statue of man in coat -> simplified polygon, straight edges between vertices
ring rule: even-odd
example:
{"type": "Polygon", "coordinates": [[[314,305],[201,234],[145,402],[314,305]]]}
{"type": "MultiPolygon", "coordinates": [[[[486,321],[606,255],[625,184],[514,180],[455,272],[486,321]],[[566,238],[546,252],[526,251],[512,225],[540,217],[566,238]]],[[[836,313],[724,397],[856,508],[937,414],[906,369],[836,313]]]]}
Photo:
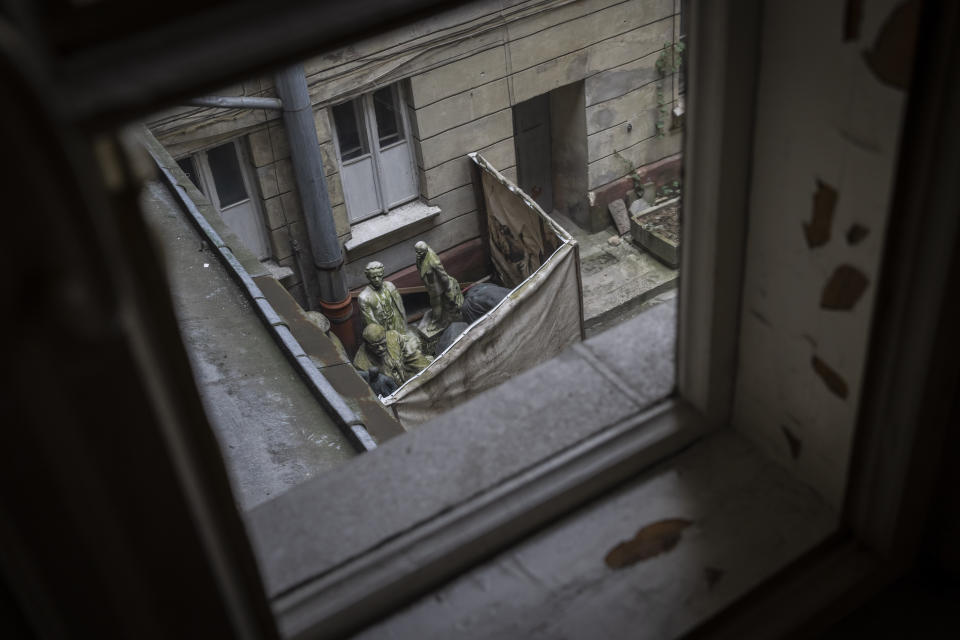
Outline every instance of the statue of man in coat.
{"type": "Polygon", "coordinates": [[[358,297],[358,302],[364,327],[377,323],[386,329],[395,331],[407,341],[411,342],[411,347],[419,347],[419,336],[407,325],[405,309],[402,298],[395,285],[388,281],[384,280],[384,265],[378,261],[372,261],[365,266],[365,273],[369,285],[363,289],[358,297]]]}
{"type": "Polygon", "coordinates": [[[428,336],[433,336],[440,333],[453,322],[460,320],[460,308],[463,303],[463,295],[457,280],[447,274],[437,254],[423,241],[415,243],[416,262],[419,274],[428,293],[431,307],[420,326],[421,330],[428,336]]]}

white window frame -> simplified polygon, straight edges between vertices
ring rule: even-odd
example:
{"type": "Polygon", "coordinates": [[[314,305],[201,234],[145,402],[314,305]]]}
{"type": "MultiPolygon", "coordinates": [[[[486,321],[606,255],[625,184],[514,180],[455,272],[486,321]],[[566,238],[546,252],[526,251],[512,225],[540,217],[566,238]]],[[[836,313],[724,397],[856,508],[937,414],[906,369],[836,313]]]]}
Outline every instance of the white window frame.
{"type": "MultiPolygon", "coordinates": [[[[664,456],[692,436],[722,425],[729,412],[734,364],[752,114],[760,3],[718,0],[690,5],[690,66],[685,209],[690,226],[685,227],[676,397],[621,427],[618,433],[590,438],[479,497],[469,496],[414,527],[402,531],[371,517],[358,526],[381,531],[386,542],[353,555],[340,555],[329,575],[285,592],[273,601],[279,625],[330,635],[365,624],[586,499],[604,494],[618,481],[664,456]]],[[[918,151],[918,161],[898,175],[898,193],[913,193],[913,199],[898,201],[897,223],[912,233],[898,236],[901,261],[885,258],[869,367],[862,398],[843,532],[783,584],[768,589],[763,621],[788,629],[877,573],[880,581],[895,577],[916,547],[909,540],[923,523],[908,517],[925,474],[916,470],[936,447],[930,412],[945,411],[926,384],[932,368],[954,354],[937,354],[939,304],[950,292],[938,274],[956,238],[958,196],[952,188],[959,126],[948,118],[957,109],[931,110],[911,107],[905,120],[913,126],[900,156],[918,151]]],[[[162,299],[152,308],[118,286],[130,301],[125,326],[143,369],[150,371],[150,396],[161,409],[163,433],[210,563],[207,569],[224,589],[223,602],[240,630],[251,615],[244,589],[255,595],[261,584],[233,551],[243,547],[243,533],[225,504],[224,473],[206,448],[192,447],[188,433],[212,434],[203,424],[198,397],[178,386],[174,373],[186,370],[184,353],[150,332],[159,328],[173,336],[172,315],[162,299]],[[193,423],[178,418],[197,415],[193,423]]],[[[265,61],[235,54],[268,46],[273,62],[302,53],[302,42],[341,42],[346,28],[381,26],[386,18],[361,1],[347,8],[348,23],[301,18],[330,9],[299,3],[272,26],[266,21],[256,40],[224,30],[185,40],[185,51],[203,59],[223,59],[222,73],[234,75],[265,61]]],[[[145,101],[180,95],[218,78],[203,65],[180,65],[193,75],[137,72],[140,55],[94,79],[81,75],[67,104],[77,122],[105,122],[131,104],[145,110],[145,101]]],[[[292,509],[287,517],[305,533],[301,546],[275,547],[263,528],[248,533],[268,564],[272,553],[308,557],[310,533],[363,508],[362,485],[348,486],[344,495],[325,495],[324,485],[309,482],[276,499],[293,507],[298,496],[312,502],[334,499],[344,512],[321,511],[315,522],[306,522],[303,513],[292,509]]],[[[382,469],[388,461],[402,462],[402,447],[389,445],[324,478],[325,482],[356,469],[382,469]]],[[[930,28],[918,42],[937,36],[945,56],[938,60],[924,60],[926,73],[945,79],[958,54],[956,44],[944,47],[943,34],[930,28]]],[[[932,87],[950,94],[934,106],[956,107],[957,85],[942,81],[932,87]]],[[[758,625],[747,625],[725,637],[758,636],[758,625]]],[[[260,17],[277,14],[274,6],[260,17]]],[[[169,60],[169,46],[159,58],[169,60]]]]}
{"type": "MultiPolygon", "coordinates": [[[[719,1],[690,4],[687,138],[685,142],[685,220],[678,330],[677,395],[611,430],[589,437],[574,447],[532,465],[525,473],[481,492],[472,486],[459,503],[446,506],[438,515],[409,529],[396,530],[373,514],[355,515],[363,510],[363,487],[350,496],[324,496],[321,482],[302,485],[275,500],[297,530],[343,525],[378,529],[383,541],[360,552],[345,554],[328,571],[275,596],[272,603],[281,629],[289,636],[336,635],[355,630],[463,571],[474,563],[592,497],[603,495],[613,486],[712,430],[726,427],[731,413],[742,282],[760,24],[760,2],[719,1]],[[351,516],[331,521],[328,506],[344,509],[347,502],[356,505],[351,516]],[[311,516],[298,507],[312,501],[316,510],[311,516]]],[[[903,566],[891,555],[902,551],[899,516],[910,506],[911,494],[905,490],[911,473],[906,455],[889,456],[883,443],[868,443],[878,437],[880,407],[887,412],[909,412],[927,392],[907,377],[922,372],[924,361],[902,372],[893,358],[879,364],[879,384],[865,391],[857,437],[864,445],[850,472],[852,488],[840,530],[783,583],[777,584],[725,622],[729,637],[744,637],[744,630],[757,630],[758,617],[767,623],[771,608],[779,613],[771,628],[792,630],[854,589],[871,594],[903,566]],[[860,475],[875,476],[879,467],[888,471],[882,492],[871,491],[860,475]]],[[[895,351],[896,334],[929,348],[930,332],[903,330],[930,316],[898,319],[872,342],[871,361],[895,351]]],[[[384,477],[384,469],[402,469],[402,447],[370,453],[354,470],[366,465],[371,477],[384,477]]],[[[274,526],[258,521],[254,512],[251,534],[264,562],[271,562],[274,526]]],[[[910,443],[921,436],[918,420],[905,420],[880,438],[910,443]]],[[[283,550],[303,561],[312,554],[308,537],[283,550]]],[[[939,211],[955,215],[949,205],[939,211]]]]}
{"type": "MultiPolygon", "coordinates": [[[[209,150],[228,144],[233,144],[242,178],[247,195],[247,200],[234,203],[228,206],[233,207],[249,202],[253,208],[258,223],[256,227],[261,240],[266,248],[266,256],[257,256],[261,261],[271,259],[273,251],[260,201],[259,192],[256,182],[251,174],[251,165],[245,146],[239,137],[229,140],[209,145],[186,156],[181,156],[178,161],[186,157],[192,158],[197,178],[201,184],[196,185],[208,199],[219,214],[223,210],[209,163],[207,155],[209,150]]],[[[253,248],[245,247],[253,253],[253,248]]]]}
{"type": "MultiPolygon", "coordinates": [[[[725,2],[698,4],[687,38],[697,45],[687,90],[691,96],[685,143],[685,210],[692,225],[685,226],[677,336],[678,348],[676,394],[625,423],[586,438],[573,449],[543,460],[531,460],[531,468],[520,477],[477,495],[479,487],[464,488],[464,501],[442,515],[409,530],[399,531],[386,543],[344,559],[340,566],[272,601],[284,635],[336,634],[355,629],[422,591],[424,582],[433,583],[449,578],[491,552],[628,478],[715,429],[727,426],[731,410],[740,312],[739,303],[745,236],[755,74],[759,6],[747,7],[736,22],[727,18],[737,11],[725,2]],[[718,20],[727,30],[715,29],[718,20]]],[[[311,516],[295,505],[307,494],[311,500],[320,500],[321,483],[309,481],[273,501],[290,504],[284,511],[303,519],[292,526],[302,529],[334,523],[309,522],[311,516]]],[[[370,453],[362,464],[381,467],[401,464],[386,450],[370,453]]],[[[271,545],[271,526],[261,527],[253,513],[252,536],[264,548],[271,545]]],[[[351,525],[390,529],[390,523],[368,514],[351,518],[351,525]]],[[[348,497],[325,495],[338,504],[348,497]]]]}
{"type": "Polygon", "coordinates": [[[347,185],[343,184],[348,220],[352,226],[387,213],[420,197],[419,186],[415,193],[394,203],[388,202],[382,182],[383,167],[382,152],[392,149],[402,144],[407,144],[407,159],[415,180],[417,175],[417,165],[413,146],[415,142],[410,125],[405,99],[405,90],[402,82],[386,85],[392,90],[397,102],[403,128],[403,139],[389,145],[383,149],[379,148],[376,126],[376,116],[373,95],[376,89],[350,99],[330,106],[330,125],[337,160],[342,179],[344,167],[365,160],[368,155],[373,163],[374,188],[381,206],[379,211],[356,215],[351,213],[347,198],[347,185]],[[337,127],[332,112],[332,107],[355,101],[362,109],[363,121],[362,132],[367,136],[366,141],[368,147],[367,154],[344,161],[341,155],[337,127]]]}

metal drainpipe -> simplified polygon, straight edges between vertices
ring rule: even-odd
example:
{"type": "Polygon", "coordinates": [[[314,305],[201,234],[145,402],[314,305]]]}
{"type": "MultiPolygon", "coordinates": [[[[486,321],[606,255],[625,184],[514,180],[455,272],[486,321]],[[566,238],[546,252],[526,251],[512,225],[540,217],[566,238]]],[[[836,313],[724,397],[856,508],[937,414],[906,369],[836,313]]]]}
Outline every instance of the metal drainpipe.
{"type": "Polygon", "coordinates": [[[343,257],[330,204],[320,149],[317,136],[312,105],[309,97],[304,69],[298,64],[280,71],[275,77],[277,93],[283,103],[283,118],[288,139],[295,179],[300,198],[313,263],[319,283],[319,300],[310,300],[310,305],[317,304],[331,322],[331,329],[345,344],[352,345],[355,341],[351,322],[352,308],[342,269],[343,257]]]}

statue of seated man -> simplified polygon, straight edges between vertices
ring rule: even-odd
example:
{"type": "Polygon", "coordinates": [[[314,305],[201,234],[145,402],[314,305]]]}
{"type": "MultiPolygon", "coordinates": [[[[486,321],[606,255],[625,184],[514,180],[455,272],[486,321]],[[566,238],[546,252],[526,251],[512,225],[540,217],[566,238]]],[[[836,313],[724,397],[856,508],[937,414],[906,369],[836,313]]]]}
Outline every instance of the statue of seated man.
{"type": "Polygon", "coordinates": [[[430,309],[419,327],[430,338],[442,332],[453,322],[460,321],[460,308],[463,303],[463,295],[457,280],[447,274],[436,253],[424,241],[419,241],[415,244],[416,262],[419,274],[429,295],[430,309]]]}
{"type": "Polygon", "coordinates": [[[367,371],[375,367],[382,373],[394,379],[398,384],[402,384],[422,370],[431,362],[431,358],[423,354],[413,341],[405,340],[397,331],[386,329],[375,322],[366,326],[362,334],[363,341],[352,363],[358,370],[367,371]]]}
{"type": "Polygon", "coordinates": [[[358,297],[358,303],[364,325],[378,324],[386,329],[398,332],[408,340],[417,340],[417,336],[407,324],[406,319],[406,314],[401,296],[393,283],[384,280],[384,265],[376,260],[366,264],[365,273],[369,284],[361,292],[358,297]]]}

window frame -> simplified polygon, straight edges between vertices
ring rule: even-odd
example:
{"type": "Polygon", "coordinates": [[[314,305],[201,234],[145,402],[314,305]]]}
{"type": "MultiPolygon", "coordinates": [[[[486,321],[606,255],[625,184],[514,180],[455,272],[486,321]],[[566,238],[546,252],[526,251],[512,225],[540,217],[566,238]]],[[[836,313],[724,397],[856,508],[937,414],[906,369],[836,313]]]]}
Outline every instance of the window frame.
{"type": "MultiPolygon", "coordinates": [[[[470,488],[457,508],[411,529],[395,532],[386,544],[347,558],[326,574],[274,599],[273,606],[283,634],[298,637],[321,632],[331,635],[352,631],[447,579],[496,550],[612,488],[705,435],[727,424],[732,408],[734,363],[737,349],[749,178],[759,22],[759,3],[723,2],[696,5],[687,41],[697,42],[696,62],[690,62],[690,80],[687,87],[690,105],[684,147],[685,165],[685,211],[696,210],[696,224],[685,226],[677,332],[677,384],[675,394],[612,430],[597,431],[574,448],[532,463],[522,476],[476,496],[477,487],[470,488]],[[695,104],[724,105],[725,109],[697,109],[695,104]],[[726,85],[717,78],[731,78],[726,85]]],[[[269,548],[271,542],[254,523],[252,533],[260,548],[269,548]]],[[[295,493],[291,492],[273,502],[291,501],[285,512],[297,513],[295,493]]],[[[388,467],[396,462],[380,456],[365,462],[388,467]]],[[[380,520],[375,526],[388,529],[391,523],[380,520]]]]}
{"type": "Polygon", "coordinates": [[[271,244],[267,225],[261,204],[261,200],[257,183],[251,174],[251,165],[246,149],[246,145],[241,143],[241,138],[234,138],[224,142],[220,142],[206,146],[187,155],[176,158],[178,162],[184,158],[191,158],[198,178],[201,183],[197,187],[207,198],[216,211],[220,213],[227,209],[249,203],[252,207],[258,223],[256,227],[261,241],[266,249],[266,255],[256,257],[261,261],[273,259],[273,248],[271,244]],[[207,154],[212,149],[220,147],[232,143],[240,173],[246,192],[246,199],[235,202],[224,208],[220,202],[220,196],[217,190],[207,154]]]}
{"type": "MultiPolygon", "coordinates": [[[[136,114],[150,113],[160,95],[169,100],[196,92],[220,79],[219,71],[235,78],[259,65],[308,53],[308,39],[317,47],[318,39],[332,46],[371,32],[412,10],[409,6],[378,12],[366,1],[357,1],[329,20],[308,19],[324,15],[325,8],[288,3],[283,22],[267,20],[280,13],[272,5],[237,22],[252,29],[262,18],[261,38],[251,39],[239,29],[210,32],[208,24],[195,15],[181,34],[182,51],[163,39],[138,38],[130,47],[141,52],[139,56],[108,56],[117,65],[91,65],[91,52],[80,49],[73,59],[54,61],[62,70],[72,68],[68,83],[59,93],[38,84],[30,98],[29,108],[23,110],[23,122],[32,125],[40,113],[58,126],[37,130],[36,148],[62,154],[60,174],[75,181],[75,201],[58,213],[64,221],[83,220],[97,232],[83,236],[89,245],[114,250],[100,252],[128,278],[113,284],[125,315],[122,345],[139,364],[129,370],[142,378],[145,388],[133,389],[156,407],[143,431],[164,436],[157,457],[169,458],[172,481],[153,487],[180,499],[190,515],[172,523],[202,542],[209,564],[200,569],[216,577],[226,615],[244,637],[256,637],[256,616],[263,613],[256,569],[247,562],[249,537],[231,505],[224,472],[195,391],[190,385],[190,371],[170,310],[169,299],[153,290],[147,296],[135,285],[138,279],[163,283],[158,264],[146,238],[146,229],[136,221],[133,187],[136,160],[125,162],[112,140],[82,138],[136,114]],[[169,63],[171,49],[196,60],[215,60],[224,67],[183,64],[183,74],[149,73],[169,63]],[[116,229],[133,229],[134,248],[128,247],[116,229]],[[65,114],[43,111],[48,104],[64,104],[65,114]],[[158,50],[141,50],[152,42],[164,42],[158,50]]],[[[915,550],[915,537],[922,524],[899,516],[911,513],[910,503],[926,497],[922,453],[936,448],[934,421],[918,419],[950,415],[950,406],[917,381],[928,376],[932,363],[956,374],[956,363],[944,362],[954,351],[940,347],[957,345],[957,337],[924,329],[949,316],[936,305],[920,304],[905,316],[906,302],[934,303],[950,294],[949,281],[935,278],[911,297],[909,284],[918,274],[927,275],[946,258],[958,238],[944,234],[933,253],[927,243],[938,238],[940,220],[952,222],[960,198],[944,185],[953,178],[927,169],[956,167],[956,162],[933,162],[956,157],[938,145],[938,136],[956,140],[957,124],[947,116],[957,111],[937,108],[947,99],[939,94],[957,63],[957,44],[949,38],[957,29],[956,10],[939,8],[950,20],[926,20],[927,31],[918,46],[929,54],[914,66],[925,74],[913,81],[920,90],[912,99],[906,120],[913,128],[900,157],[914,151],[925,161],[900,170],[896,201],[910,212],[894,221],[913,233],[903,238],[905,260],[895,261],[902,254],[886,251],[883,263],[884,278],[875,316],[878,320],[869,354],[872,373],[864,386],[856,446],[857,458],[851,471],[852,487],[845,510],[848,534],[826,543],[818,558],[805,558],[791,575],[781,575],[781,584],[771,587],[769,597],[780,603],[780,608],[765,607],[768,619],[773,611],[787,612],[775,624],[791,625],[844,598],[845,592],[857,587],[865,593],[864,576],[871,575],[873,583],[891,578],[915,550]],[[890,434],[879,428],[877,418],[894,409],[899,420],[890,434]],[[785,608],[790,590],[803,589],[802,607],[785,608]],[[902,350],[915,354],[908,369],[897,368],[896,353],[902,350]],[[906,445],[902,454],[892,457],[883,454],[890,441],[906,445]],[[868,480],[879,475],[886,481],[878,490],[868,480]],[[924,198],[906,199],[909,193],[924,194],[924,198]],[[887,311],[898,312],[895,318],[884,318],[887,311]],[[890,337],[906,337],[900,343],[890,337]]],[[[728,184],[722,198],[716,198],[725,159],[744,160],[735,150],[744,144],[735,140],[745,117],[733,108],[752,101],[725,89],[748,75],[729,63],[729,57],[743,50],[744,41],[732,36],[747,35],[760,3],[743,6],[729,0],[691,5],[690,51],[698,61],[690,66],[690,95],[719,97],[709,113],[697,110],[691,99],[686,149],[708,154],[691,158],[691,176],[685,182],[690,197],[704,203],[699,219],[685,239],[684,279],[688,281],[681,290],[679,400],[670,401],[663,415],[677,415],[686,401],[704,413],[687,408],[690,421],[714,426],[729,406],[728,382],[722,375],[731,371],[735,349],[723,342],[737,323],[724,296],[738,287],[729,281],[743,260],[716,238],[706,238],[715,205],[731,209],[728,184]],[[735,128],[703,128],[704,123],[732,122],[735,128]],[[711,23],[717,35],[708,37],[700,28],[711,23]],[[734,268],[718,259],[732,254],[734,268]],[[696,246],[706,253],[690,256],[696,246]],[[712,61],[706,52],[722,53],[712,61]],[[721,271],[715,274],[706,270],[716,265],[721,271]],[[701,355],[701,367],[690,366],[701,355]],[[707,315],[692,316],[694,308],[707,315]]],[[[117,596],[127,585],[91,583],[90,591],[113,606],[130,599],[117,596]]],[[[583,479],[581,499],[604,493],[611,485],[601,471],[583,479]]],[[[101,496],[91,491],[87,497],[97,506],[110,505],[112,519],[124,515],[124,496],[101,496]]],[[[95,478],[96,465],[80,465],[82,450],[60,452],[66,467],[95,478]]],[[[757,620],[757,599],[735,613],[734,625],[757,620]]],[[[22,59],[26,44],[18,42],[15,59],[42,78],[49,70],[22,59]]],[[[350,610],[348,601],[342,615],[369,621],[369,611],[350,610]]],[[[376,594],[376,582],[355,583],[359,590],[376,594]]],[[[505,545],[523,533],[515,528],[499,541],[505,545]]],[[[100,570],[115,578],[124,574],[107,563],[100,570]]],[[[149,544],[130,547],[147,558],[152,553],[149,544]]],[[[35,544],[54,538],[55,531],[41,531],[35,544]]],[[[110,452],[111,443],[89,438],[101,451],[110,452]]],[[[64,493],[79,501],[85,494],[78,488],[64,493]]],[[[118,549],[100,553],[105,560],[119,556],[118,549]]],[[[83,520],[69,532],[88,533],[83,520]]],[[[731,235],[731,230],[716,226],[719,219],[712,220],[715,230],[731,235]]],[[[628,471],[634,471],[643,463],[631,459],[628,471]]],[[[424,591],[430,585],[421,581],[414,588],[424,591]]],[[[182,590],[182,583],[159,586],[182,590]]],[[[429,577],[436,583],[449,572],[429,577]]],[[[648,441],[637,451],[651,451],[648,441]]],[[[610,470],[609,461],[601,463],[601,470],[610,470]]],[[[396,596],[387,603],[388,608],[397,604],[396,596]]],[[[645,424],[657,417],[645,414],[645,424]]],[[[11,90],[12,97],[28,93],[11,90]]],[[[345,557],[343,567],[356,560],[345,557]]],[[[211,609],[207,617],[222,615],[211,609]]],[[[16,582],[25,594],[31,590],[16,582]]],[[[956,87],[950,99],[956,104],[956,87]]]]}
{"type": "MultiPolygon", "coordinates": [[[[410,125],[408,111],[405,107],[405,91],[403,82],[394,82],[330,106],[331,133],[342,183],[343,181],[343,168],[360,162],[369,158],[373,166],[374,187],[380,207],[379,211],[353,216],[347,203],[347,215],[350,225],[356,225],[379,216],[388,215],[392,211],[420,197],[419,184],[413,194],[394,203],[388,203],[382,176],[384,170],[382,157],[382,153],[402,144],[407,144],[407,159],[416,183],[417,179],[415,151],[413,147],[415,142],[410,125]],[[332,113],[332,108],[349,103],[354,104],[354,115],[359,112],[362,123],[361,133],[366,136],[367,152],[345,161],[342,158],[336,121],[332,113]],[[379,144],[379,134],[373,97],[375,92],[384,88],[390,88],[398,106],[400,122],[404,137],[381,148],[379,144]]],[[[343,184],[345,204],[348,186],[343,184]]]]}
{"type": "MultiPolygon", "coordinates": [[[[677,390],[675,396],[641,414],[615,434],[598,433],[571,450],[535,464],[520,477],[413,528],[396,532],[383,544],[346,558],[326,574],[272,600],[281,630],[295,637],[319,633],[334,635],[355,630],[456,575],[478,561],[639,472],[691,442],[726,425],[731,412],[738,337],[749,182],[762,3],[726,1],[690,5],[687,136],[684,147],[687,224],[685,228],[678,330],[677,390]]],[[[907,319],[898,313],[895,327],[880,327],[870,342],[875,384],[865,383],[856,438],[860,446],[850,466],[850,490],[837,533],[763,585],[756,585],[741,601],[701,628],[709,635],[743,637],[747,630],[765,629],[771,638],[819,619],[821,624],[876,591],[905,570],[905,559],[913,556],[922,523],[897,521],[919,494],[929,496],[930,485],[916,485],[917,459],[885,454],[885,444],[864,445],[883,431],[882,415],[922,405],[926,390],[911,383],[907,373],[897,371],[893,338],[907,326],[921,326],[938,318],[936,309],[925,307],[927,312],[907,319]],[[881,467],[892,474],[880,493],[857,478],[865,473],[874,476],[881,467]],[[769,625],[770,609],[781,613],[769,625]],[[885,411],[868,409],[879,403],[885,411]]],[[[892,438],[904,443],[931,439],[920,419],[901,423],[892,438]]],[[[913,336],[921,353],[935,358],[934,339],[956,343],[956,338],[922,331],[913,336]]],[[[886,253],[883,271],[909,273],[915,264],[894,263],[886,253]]],[[[941,399],[928,411],[943,418],[951,408],[941,399]]],[[[915,146],[930,151],[936,139],[930,134],[915,146]]],[[[883,297],[879,297],[874,318],[884,318],[883,297]]],[[[913,259],[925,259],[920,244],[913,244],[913,259]]],[[[930,265],[950,252],[942,246],[937,256],[926,260],[930,265]]],[[[908,285],[887,280],[880,286],[905,289],[908,285]]],[[[940,205],[938,216],[952,216],[954,209],[940,205]]],[[[901,201],[910,191],[907,182],[898,189],[901,201]]],[[[928,360],[916,363],[910,374],[919,374],[928,360]]],[[[913,179],[928,185],[929,178],[914,171],[913,179]]],[[[911,150],[900,149],[901,159],[911,150]]]]}

